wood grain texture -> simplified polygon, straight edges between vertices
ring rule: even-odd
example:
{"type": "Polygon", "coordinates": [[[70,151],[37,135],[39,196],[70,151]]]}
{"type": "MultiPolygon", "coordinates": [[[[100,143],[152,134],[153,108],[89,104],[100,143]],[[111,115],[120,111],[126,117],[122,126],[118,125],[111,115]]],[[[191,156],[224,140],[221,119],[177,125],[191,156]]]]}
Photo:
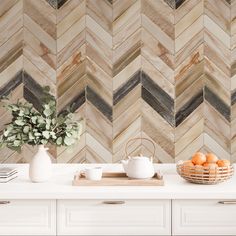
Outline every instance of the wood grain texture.
{"type": "MultiPolygon", "coordinates": [[[[57,162],[61,163],[90,162],[118,162],[125,157],[124,146],[129,139],[136,137],[150,138],[155,144],[157,151],[154,162],[175,162],[181,159],[189,159],[193,152],[200,151],[215,152],[221,158],[236,160],[236,1],[218,0],[66,0],[2,0],[0,8],[0,96],[7,95],[14,101],[20,99],[32,102],[36,109],[40,107],[40,98],[42,94],[42,86],[50,85],[52,94],[56,96],[58,113],[74,104],[74,109],[77,118],[83,118],[83,130],[80,142],[72,148],[58,147],[51,147],[50,151],[57,162]]],[[[35,150],[27,146],[21,155],[5,149],[0,150],[0,162],[29,162],[35,150]]],[[[129,155],[152,155],[151,147],[146,142],[136,141],[130,146],[129,155]]],[[[12,117],[0,106],[1,130],[12,117]]]]}

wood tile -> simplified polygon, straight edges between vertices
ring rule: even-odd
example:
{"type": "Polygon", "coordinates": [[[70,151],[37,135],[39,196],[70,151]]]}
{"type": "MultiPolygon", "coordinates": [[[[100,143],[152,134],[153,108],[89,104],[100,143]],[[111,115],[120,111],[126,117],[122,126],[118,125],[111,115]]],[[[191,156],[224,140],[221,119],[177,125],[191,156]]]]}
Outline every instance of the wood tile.
{"type": "Polygon", "coordinates": [[[206,15],[204,15],[204,25],[207,29],[210,32],[216,36],[214,37],[216,37],[228,48],[230,48],[230,36],[222,29],[210,18],[206,15]]]}
{"type": "Polygon", "coordinates": [[[4,5],[0,7],[3,9],[6,8],[5,11],[1,17],[0,24],[0,45],[2,45],[4,43],[18,31],[23,27],[23,1],[19,1],[14,3],[13,1],[9,1],[9,3],[15,4],[9,9],[8,7],[12,6],[4,3],[8,1],[3,1],[0,3],[4,5]]]}
{"type": "Polygon", "coordinates": [[[85,16],[83,16],[77,21],[63,34],[57,39],[57,52],[59,52],[75,37],[82,32],[85,28],[85,16]]]}
{"type": "Polygon", "coordinates": [[[214,79],[215,80],[217,80],[220,85],[224,87],[228,90],[230,90],[231,85],[232,86],[230,82],[230,78],[218,67],[212,62],[209,58],[205,57],[204,62],[204,70],[206,74],[210,74],[214,79]]]}
{"type": "MultiPolygon", "coordinates": [[[[134,137],[145,137],[154,141],[157,151],[153,161],[172,163],[181,159],[188,159],[196,151],[215,152],[222,158],[236,160],[236,20],[236,1],[217,0],[217,4],[212,0],[108,0],[37,0],[2,0],[0,10],[0,95],[9,95],[11,101],[26,100],[33,103],[35,108],[39,109],[41,105],[42,87],[48,84],[51,88],[51,93],[56,96],[58,112],[74,104],[73,108],[76,118],[83,118],[83,134],[79,143],[73,149],[66,147],[50,148],[50,152],[58,163],[91,163],[118,162],[125,157],[124,147],[127,141],[134,137]]],[[[4,155],[0,162],[29,162],[34,152],[32,147],[27,146],[25,156],[3,149],[0,153],[4,155]]],[[[151,147],[147,142],[135,141],[130,149],[130,155],[146,154],[151,155],[151,147]]],[[[10,114],[3,109],[0,102],[1,131],[4,124],[11,119],[10,114]]]]}
{"type": "Polygon", "coordinates": [[[104,146],[100,144],[98,140],[97,140],[92,136],[90,134],[86,133],[86,145],[91,149],[97,154],[99,153],[100,157],[107,163],[112,162],[112,153],[107,150],[104,146]]]}
{"type": "Polygon", "coordinates": [[[203,2],[203,0],[186,0],[181,7],[182,8],[179,8],[174,11],[175,19],[175,23],[177,23],[186,15],[194,8],[194,6],[198,5],[201,2],[203,2]]]}
{"type": "Polygon", "coordinates": [[[122,133],[140,116],[141,104],[141,99],[139,99],[131,105],[127,110],[119,115],[113,122],[113,138],[115,139],[122,133]]]}
{"type": "Polygon", "coordinates": [[[100,40],[104,41],[105,44],[108,45],[109,48],[112,48],[112,36],[99,25],[94,19],[89,16],[86,16],[86,26],[91,32],[95,33],[100,40]]]}
{"type": "Polygon", "coordinates": [[[212,138],[212,137],[205,133],[204,136],[204,142],[205,144],[212,152],[217,153],[220,158],[221,159],[225,159],[230,160],[230,153],[229,153],[212,138]]]}
{"type": "Polygon", "coordinates": [[[57,38],[58,38],[68,30],[69,30],[70,27],[82,18],[85,14],[86,9],[85,0],[82,1],[77,3],[79,4],[64,18],[57,24],[57,38]]]}
{"type": "Polygon", "coordinates": [[[141,64],[141,56],[138,56],[131,62],[122,70],[116,75],[112,78],[113,82],[112,86],[114,91],[118,89],[123,85],[135,74],[140,70],[141,64]]]}
{"type": "Polygon", "coordinates": [[[173,84],[166,79],[162,73],[158,70],[144,57],[142,57],[142,69],[145,74],[146,74],[160,87],[172,98],[174,99],[175,97],[175,88],[173,84]]]}
{"type": "Polygon", "coordinates": [[[160,27],[160,30],[170,37],[172,40],[174,37],[174,33],[175,35],[174,29],[174,25],[173,27],[174,21],[174,11],[166,4],[162,1],[155,1],[149,0],[146,0],[142,1],[142,14],[148,17],[151,22],[157,26],[160,27]]]}
{"type": "Polygon", "coordinates": [[[87,121],[86,131],[95,138],[107,149],[111,152],[112,152],[112,124],[104,117],[102,113],[98,111],[95,107],[90,105],[90,103],[87,103],[86,106],[86,123],[87,121]]]}
{"type": "Polygon", "coordinates": [[[201,150],[204,144],[204,134],[202,134],[200,135],[190,144],[180,153],[175,157],[175,161],[176,163],[181,160],[187,160],[191,159],[192,154],[198,151],[202,151],[201,150]]]}
{"type": "Polygon", "coordinates": [[[203,28],[203,16],[201,15],[195,22],[182,33],[175,39],[175,52],[177,52],[187,44],[191,39],[195,35],[200,32],[203,28]]]}
{"type": "Polygon", "coordinates": [[[204,126],[204,119],[202,118],[187,131],[175,144],[175,155],[177,155],[182,151],[191,143],[203,132],[204,126]]]}
{"type": "Polygon", "coordinates": [[[57,24],[59,24],[62,20],[66,18],[66,16],[72,12],[75,8],[81,4],[84,0],[69,0],[71,1],[67,1],[66,4],[65,4],[57,10],[57,24]]]}
{"type": "Polygon", "coordinates": [[[214,2],[214,1],[209,0],[205,0],[204,3],[205,14],[208,16],[215,22],[228,34],[230,34],[230,5],[224,0],[218,0],[216,5],[214,2]]]}
{"type": "Polygon", "coordinates": [[[56,40],[56,26],[55,28],[56,20],[56,13],[55,9],[51,8],[46,1],[38,1],[24,0],[24,11],[25,17],[27,14],[27,21],[30,17],[31,22],[34,22],[34,25],[37,25],[37,28],[40,29],[46,33],[51,37],[56,40]]]}
{"type": "Polygon", "coordinates": [[[201,1],[197,4],[179,21],[178,22],[175,26],[175,37],[177,37],[190,26],[203,14],[203,2],[201,1]]]}
{"type": "Polygon", "coordinates": [[[28,15],[24,14],[24,27],[25,27],[30,31],[45,45],[55,54],[56,54],[56,46],[55,39],[52,37],[45,31],[41,27],[41,26],[34,22],[28,15]]]}
{"type": "Polygon", "coordinates": [[[141,83],[134,88],[126,95],[124,99],[123,99],[113,106],[113,120],[115,120],[122,114],[126,114],[126,112],[137,100],[141,98],[141,83]]]}
{"type": "Polygon", "coordinates": [[[174,40],[163,31],[162,30],[159,26],[152,22],[146,15],[142,14],[142,24],[143,28],[150,32],[158,41],[160,41],[173,55],[174,51],[174,40]]]}
{"type": "Polygon", "coordinates": [[[157,112],[150,107],[147,103],[143,102],[142,107],[142,130],[149,136],[159,145],[171,156],[174,157],[174,129],[169,125],[167,121],[160,116],[157,112]]]}
{"type": "MultiPolygon", "coordinates": [[[[112,31],[112,5],[109,1],[93,0],[88,0],[86,1],[87,7],[86,6],[87,14],[93,18],[95,22],[97,22],[100,28],[101,26],[109,33],[113,32],[112,31]]],[[[90,18],[89,16],[88,18],[90,18]]]]}
{"type": "Polygon", "coordinates": [[[123,131],[120,135],[115,138],[113,138],[113,162],[117,162],[118,161],[125,158],[125,155],[124,148],[127,141],[138,136],[140,137],[141,131],[141,117],[139,116],[136,120],[129,125],[127,129],[123,130],[123,131]]]}

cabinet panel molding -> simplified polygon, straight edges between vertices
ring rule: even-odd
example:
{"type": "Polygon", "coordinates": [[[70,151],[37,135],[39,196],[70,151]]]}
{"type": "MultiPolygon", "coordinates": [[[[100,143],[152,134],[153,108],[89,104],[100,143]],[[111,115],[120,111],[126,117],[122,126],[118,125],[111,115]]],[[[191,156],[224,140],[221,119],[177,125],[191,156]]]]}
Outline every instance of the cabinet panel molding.
{"type": "Polygon", "coordinates": [[[9,201],[1,201],[0,208],[0,235],[56,235],[56,200],[13,200],[9,201]]]}
{"type": "Polygon", "coordinates": [[[211,200],[173,200],[172,205],[172,229],[173,235],[236,235],[236,204],[233,203],[236,201],[211,200]]]}
{"type": "Polygon", "coordinates": [[[106,199],[104,200],[58,200],[58,216],[57,220],[58,230],[57,228],[58,235],[171,235],[171,202],[168,200],[128,200],[110,201],[106,199]]]}

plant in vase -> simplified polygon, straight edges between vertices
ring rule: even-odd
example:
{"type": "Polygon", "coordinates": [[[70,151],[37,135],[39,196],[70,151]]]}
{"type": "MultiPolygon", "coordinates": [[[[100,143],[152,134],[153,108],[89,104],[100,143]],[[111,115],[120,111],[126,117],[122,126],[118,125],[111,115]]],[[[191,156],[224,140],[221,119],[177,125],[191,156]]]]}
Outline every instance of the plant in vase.
{"type": "Polygon", "coordinates": [[[31,161],[29,170],[30,178],[33,182],[43,182],[49,180],[51,173],[51,159],[47,152],[48,148],[44,147],[47,145],[66,146],[70,146],[76,143],[76,142],[80,137],[82,129],[81,120],[75,120],[74,115],[69,108],[58,115],[56,111],[56,101],[54,97],[48,93],[48,89],[45,88],[45,93],[42,100],[42,107],[38,110],[34,109],[33,105],[27,102],[18,102],[11,105],[7,99],[4,100],[6,109],[10,111],[12,115],[12,121],[8,123],[2,132],[0,139],[0,146],[5,146],[16,151],[21,152],[22,146],[26,144],[34,146],[38,146],[38,151],[31,161]]]}

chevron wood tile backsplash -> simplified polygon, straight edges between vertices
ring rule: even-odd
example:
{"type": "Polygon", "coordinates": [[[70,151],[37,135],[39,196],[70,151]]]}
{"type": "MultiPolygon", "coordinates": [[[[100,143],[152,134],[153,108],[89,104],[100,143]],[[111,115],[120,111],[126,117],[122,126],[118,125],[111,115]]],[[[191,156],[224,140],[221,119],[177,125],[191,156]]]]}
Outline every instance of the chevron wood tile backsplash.
{"type": "MultiPolygon", "coordinates": [[[[12,102],[18,99],[30,101],[36,108],[40,106],[43,86],[50,85],[52,94],[57,97],[58,113],[72,104],[77,115],[84,118],[83,133],[77,145],[69,149],[64,147],[58,148],[51,147],[50,152],[57,163],[69,162],[117,162],[125,157],[124,147],[129,139],[139,137],[151,139],[156,145],[155,162],[172,162],[190,158],[193,152],[200,150],[214,152],[221,158],[230,159],[236,163],[236,0],[36,0],[1,0],[0,9],[0,96],[9,96],[12,102]]],[[[26,145],[21,155],[5,148],[0,151],[0,163],[28,162],[36,149],[26,145]]],[[[145,141],[135,140],[129,148],[130,155],[140,154],[151,155],[152,147],[145,141]]],[[[0,131],[10,119],[9,113],[0,105],[0,131]]]]}

